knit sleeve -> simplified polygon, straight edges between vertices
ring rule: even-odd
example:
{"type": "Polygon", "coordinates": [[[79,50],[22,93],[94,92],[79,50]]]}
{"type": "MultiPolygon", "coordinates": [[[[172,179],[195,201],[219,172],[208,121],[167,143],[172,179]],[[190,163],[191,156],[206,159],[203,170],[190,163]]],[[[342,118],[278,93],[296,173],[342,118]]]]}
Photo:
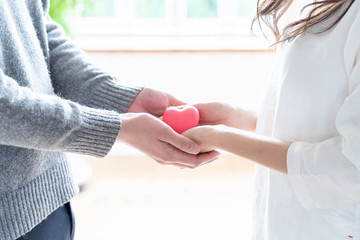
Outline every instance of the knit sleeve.
{"type": "Polygon", "coordinates": [[[29,88],[20,86],[14,79],[8,76],[0,69],[0,145],[5,145],[9,146],[50,151],[71,152],[101,157],[105,156],[109,152],[117,137],[121,124],[120,115],[114,111],[102,110],[85,107],[71,101],[62,99],[54,95],[47,95],[38,93],[33,91],[29,88]]]}
{"type": "Polygon", "coordinates": [[[336,124],[338,135],[324,141],[315,143],[303,142],[296,142],[291,145],[288,151],[287,159],[289,176],[294,190],[301,204],[307,209],[314,208],[332,208],[360,202],[360,189],[359,185],[360,179],[360,15],[358,11],[356,18],[351,25],[344,50],[344,61],[349,83],[348,90],[348,95],[345,100],[337,115],[336,124]]]}
{"type": "Polygon", "coordinates": [[[141,91],[142,87],[135,87],[125,86],[116,78],[96,67],[88,58],[85,53],[76,46],[70,39],[66,37],[61,26],[53,21],[48,14],[45,17],[46,28],[49,51],[49,63],[52,82],[55,92],[62,97],[90,107],[113,110],[121,113],[125,112],[137,94],[141,91]]]}

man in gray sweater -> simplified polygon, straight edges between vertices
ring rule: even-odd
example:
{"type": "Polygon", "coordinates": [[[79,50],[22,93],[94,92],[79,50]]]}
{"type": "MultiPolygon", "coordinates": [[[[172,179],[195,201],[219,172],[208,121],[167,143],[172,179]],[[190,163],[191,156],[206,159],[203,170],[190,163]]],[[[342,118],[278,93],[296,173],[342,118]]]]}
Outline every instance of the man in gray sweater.
{"type": "MultiPolygon", "coordinates": [[[[123,141],[142,151],[160,163],[192,168],[211,161],[217,157],[217,152],[198,154],[199,148],[193,141],[177,134],[159,119],[166,106],[184,104],[170,95],[154,89],[124,86],[114,77],[98,69],[87,60],[85,55],[65,37],[61,27],[50,19],[48,12],[49,5],[48,0],[0,0],[0,186],[0,240],[14,240],[29,232],[50,215],[74,197],[78,190],[72,178],[65,153],[70,152],[102,157],[108,153],[116,140],[123,141]]],[[[54,235],[47,239],[57,239],[54,235]]]]}

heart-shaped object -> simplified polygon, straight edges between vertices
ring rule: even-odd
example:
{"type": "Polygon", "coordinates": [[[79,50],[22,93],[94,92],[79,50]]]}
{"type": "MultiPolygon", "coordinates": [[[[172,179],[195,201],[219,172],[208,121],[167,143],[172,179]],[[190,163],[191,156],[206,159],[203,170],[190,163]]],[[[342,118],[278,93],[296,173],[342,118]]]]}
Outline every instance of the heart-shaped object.
{"type": "Polygon", "coordinates": [[[196,107],[185,105],[187,106],[169,107],[167,108],[164,113],[163,117],[163,121],[167,124],[175,131],[180,134],[189,129],[197,126],[199,122],[200,117],[199,112],[196,107]]]}

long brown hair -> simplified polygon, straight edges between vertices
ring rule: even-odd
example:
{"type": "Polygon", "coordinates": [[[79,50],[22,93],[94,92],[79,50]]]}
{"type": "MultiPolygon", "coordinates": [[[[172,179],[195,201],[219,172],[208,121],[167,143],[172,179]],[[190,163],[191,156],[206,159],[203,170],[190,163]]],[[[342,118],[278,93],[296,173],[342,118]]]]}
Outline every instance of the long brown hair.
{"type": "Polygon", "coordinates": [[[319,32],[319,33],[327,31],[336,25],[346,13],[355,0],[319,0],[304,6],[301,11],[309,10],[308,14],[302,19],[292,22],[285,27],[283,31],[278,30],[278,23],[280,19],[285,13],[293,2],[293,0],[264,0],[261,2],[257,0],[257,13],[253,21],[252,28],[256,20],[262,30],[261,23],[262,22],[271,29],[276,39],[276,44],[281,42],[290,41],[302,34],[310,28],[328,18],[338,11],[342,11],[339,16],[327,27],[319,32]],[[339,10],[346,4],[349,4],[343,10],[339,10]]]}

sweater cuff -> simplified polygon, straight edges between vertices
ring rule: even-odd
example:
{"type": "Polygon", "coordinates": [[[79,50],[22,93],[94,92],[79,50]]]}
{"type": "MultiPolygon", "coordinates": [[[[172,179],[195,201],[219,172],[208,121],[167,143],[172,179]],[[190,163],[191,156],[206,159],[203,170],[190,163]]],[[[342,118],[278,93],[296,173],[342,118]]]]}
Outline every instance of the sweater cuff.
{"type": "Polygon", "coordinates": [[[65,142],[65,148],[70,152],[94,156],[99,158],[106,156],[111,149],[115,142],[119,133],[121,125],[120,115],[116,112],[112,111],[96,109],[86,107],[82,107],[80,111],[80,115],[81,123],[79,128],[75,130],[71,135],[65,142]]]}
{"type": "Polygon", "coordinates": [[[91,106],[96,107],[94,108],[113,110],[122,113],[126,112],[132,102],[137,95],[144,87],[132,87],[121,85],[115,80],[103,82],[98,85],[91,102],[91,106]]]}

